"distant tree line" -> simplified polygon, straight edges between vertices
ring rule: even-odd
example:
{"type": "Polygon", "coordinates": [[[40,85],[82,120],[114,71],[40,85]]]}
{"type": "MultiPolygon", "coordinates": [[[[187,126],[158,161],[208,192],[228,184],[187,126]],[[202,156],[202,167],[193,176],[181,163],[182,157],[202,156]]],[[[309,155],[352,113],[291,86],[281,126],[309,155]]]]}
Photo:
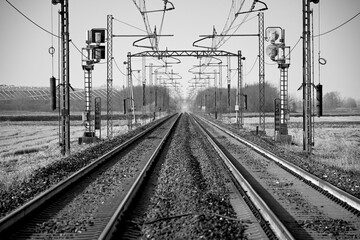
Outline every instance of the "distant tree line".
{"type": "Polygon", "coordinates": [[[323,97],[323,105],[324,109],[328,110],[332,110],[338,108],[357,108],[357,104],[355,99],[350,97],[346,98],[342,98],[339,92],[327,92],[323,97]]]}
{"type": "MultiPolygon", "coordinates": [[[[178,109],[177,102],[180,100],[170,95],[168,89],[162,86],[145,86],[145,94],[143,94],[143,86],[136,86],[133,88],[134,96],[135,111],[141,111],[146,108],[148,110],[157,111],[161,108],[162,111],[166,111],[170,109],[174,110],[178,109]],[[145,103],[142,97],[145,96],[145,103]],[[143,107],[144,102],[146,106],[143,107]]],[[[44,112],[51,112],[50,105],[50,95],[48,99],[34,99],[29,95],[28,97],[16,98],[15,99],[1,100],[0,111],[21,111],[44,112]]],[[[112,110],[115,111],[124,112],[124,99],[128,97],[127,89],[113,90],[112,101],[112,110]]],[[[74,112],[80,112],[84,111],[85,105],[85,99],[81,99],[73,97],[72,98],[70,93],[70,110],[74,112]]],[[[92,109],[94,109],[94,98],[101,95],[96,90],[93,90],[92,95],[92,109]]],[[[101,105],[104,112],[107,108],[106,99],[102,94],[101,105]]]]}
{"type": "MultiPolygon", "coordinates": [[[[236,89],[231,87],[230,92],[230,107],[228,101],[229,94],[228,93],[228,89],[224,88],[215,88],[213,87],[202,90],[198,91],[198,92],[195,98],[195,104],[193,104],[193,110],[199,111],[200,109],[205,107],[207,112],[215,112],[215,94],[216,96],[216,108],[217,112],[235,112],[236,98],[236,89]]],[[[243,92],[247,99],[247,112],[259,112],[259,84],[252,84],[244,87],[243,92]]],[[[270,112],[274,111],[274,100],[279,97],[279,92],[277,88],[268,83],[265,83],[265,101],[264,112],[270,112]]],[[[244,104],[245,102],[245,96],[242,96],[244,104]]]]}

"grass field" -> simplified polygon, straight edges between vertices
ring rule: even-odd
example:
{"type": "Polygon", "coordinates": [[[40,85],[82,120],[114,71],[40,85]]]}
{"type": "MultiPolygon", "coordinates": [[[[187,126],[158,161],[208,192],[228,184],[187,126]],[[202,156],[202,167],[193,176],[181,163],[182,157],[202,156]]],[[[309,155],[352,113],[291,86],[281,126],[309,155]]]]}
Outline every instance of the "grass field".
{"type": "MultiPolygon", "coordinates": [[[[317,161],[347,170],[355,170],[360,171],[360,116],[329,116],[327,117],[315,118],[314,141],[314,148],[313,153],[310,157],[311,160],[317,161]]],[[[288,129],[289,133],[292,137],[293,143],[292,145],[283,145],[283,147],[295,152],[303,152],[303,140],[302,117],[292,117],[288,123],[288,129]]],[[[248,118],[244,117],[244,128],[248,130],[254,131],[259,124],[259,117],[254,117],[248,118]]],[[[274,117],[266,117],[266,135],[272,137],[274,136],[274,117]]],[[[223,122],[235,122],[234,118],[229,119],[225,118],[223,122]]]]}
{"type": "MultiPolygon", "coordinates": [[[[33,170],[58,160],[63,157],[60,152],[59,141],[59,127],[57,121],[4,121],[0,123],[0,188],[9,186],[12,182],[26,178],[33,170]]],[[[78,145],[78,138],[82,136],[84,131],[84,127],[80,121],[71,121],[70,132],[71,130],[70,149],[72,153],[82,150],[90,146],[90,144],[78,145]]],[[[128,129],[125,121],[113,121],[113,134],[117,135],[125,133],[128,129]]],[[[106,121],[102,121],[102,138],[107,138],[106,127],[106,121]]]]}

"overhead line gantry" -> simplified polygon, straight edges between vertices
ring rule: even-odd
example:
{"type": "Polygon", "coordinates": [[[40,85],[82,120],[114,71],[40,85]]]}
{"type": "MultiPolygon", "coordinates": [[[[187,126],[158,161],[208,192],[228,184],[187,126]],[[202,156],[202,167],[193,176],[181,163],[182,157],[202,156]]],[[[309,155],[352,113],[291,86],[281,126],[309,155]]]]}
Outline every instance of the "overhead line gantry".
{"type": "MultiPolygon", "coordinates": [[[[242,78],[241,74],[242,64],[241,62],[242,58],[241,51],[238,51],[238,53],[232,53],[227,51],[219,50],[159,50],[155,51],[145,51],[133,54],[128,53],[127,58],[128,56],[127,81],[128,89],[132,89],[131,59],[135,57],[150,57],[159,59],[175,57],[194,57],[198,58],[207,57],[238,57],[238,91],[239,95],[241,94],[240,90],[242,82],[241,79],[242,78]]],[[[238,103],[239,107],[237,114],[239,110],[240,112],[237,116],[237,122],[239,127],[242,127],[243,124],[242,111],[243,108],[240,106],[244,103],[239,99],[238,103]]],[[[132,122],[131,115],[129,117],[129,122],[132,122]]],[[[133,105],[129,105],[130,109],[134,107],[133,105]]],[[[133,104],[130,100],[129,104],[133,104]]]]}

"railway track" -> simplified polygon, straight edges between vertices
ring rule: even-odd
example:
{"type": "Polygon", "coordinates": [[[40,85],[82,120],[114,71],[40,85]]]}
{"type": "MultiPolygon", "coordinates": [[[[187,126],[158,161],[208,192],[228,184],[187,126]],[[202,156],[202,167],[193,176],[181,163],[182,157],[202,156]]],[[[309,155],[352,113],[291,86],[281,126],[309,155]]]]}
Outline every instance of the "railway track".
{"type": "Polygon", "coordinates": [[[225,239],[239,239],[246,235],[253,236],[249,239],[263,239],[272,235],[271,231],[266,232],[266,223],[259,224],[259,216],[254,216],[243,197],[236,189],[229,177],[225,176],[216,152],[205,142],[198,129],[188,117],[183,117],[172,137],[169,129],[173,129],[175,120],[170,123],[165,123],[159,128],[155,129],[147,134],[136,137],[117,150],[103,163],[94,163],[94,170],[85,170],[89,175],[84,173],[75,180],[66,180],[74,183],[63,187],[59,184],[62,190],[50,197],[46,201],[41,198],[34,199],[32,204],[38,205],[32,213],[26,214],[26,210],[29,206],[22,207],[6,218],[1,220],[1,239],[137,239],[142,236],[156,239],[161,236],[170,239],[175,238],[188,239],[196,236],[208,238],[225,239]],[[237,217],[229,201],[229,197],[231,202],[235,203],[237,210],[241,209],[242,217],[237,217]],[[135,229],[128,224],[140,226],[143,229],[135,229]],[[25,217],[15,217],[22,213],[25,217]],[[152,173],[145,174],[150,168],[152,173]],[[228,195],[229,188],[234,189],[228,195]],[[151,162],[158,162],[151,167],[151,162]],[[172,140],[166,143],[167,138],[172,140]]]}
{"type": "Polygon", "coordinates": [[[175,115],[144,131],[132,138],[77,172],[67,179],[54,186],[26,204],[0,220],[0,239],[7,239],[109,239],[115,228],[117,222],[134,196],[157,154],[172,131],[180,115],[175,115]]]}
{"type": "MultiPolygon", "coordinates": [[[[186,114],[181,120],[171,140],[166,147],[155,167],[155,171],[146,182],[145,190],[132,205],[131,209],[124,217],[121,230],[115,235],[116,239],[210,239],[277,239],[275,235],[266,222],[246,197],[244,191],[240,191],[233,181],[215,150],[208,142],[200,127],[186,114]]],[[[282,232],[279,237],[285,236],[282,232]]]]}
{"type": "Polygon", "coordinates": [[[176,239],[192,239],[196,238],[213,239],[355,239],[360,237],[359,211],[357,209],[358,200],[337,190],[326,190],[333,187],[323,182],[311,183],[312,176],[268,152],[243,140],[231,132],[201,117],[192,118],[186,113],[179,117],[174,117],[136,136],[38,197],[0,220],[0,239],[176,239]],[[249,150],[249,145],[257,151],[249,150]],[[323,185],[326,189],[321,191],[323,185]]]}
{"type": "MultiPolygon", "coordinates": [[[[251,186],[266,205],[257,204],[257,208],[262,212],[268,208],[288,231],[290,236],[295,239],[360,239],[360,200],[322,180],[310,174],[285,160],[278,157],[274,154],[242,138],[237,135],[213,122],[201,117],[196,117],[197,121],[202,125],[204,129],[209,135],[208,137],[218,149],[219,154],[226,160],[231,172],[239,172],[251,186]]],[[[279,230],[274,229],[273,217],[265,217],[275,232],[279,230]]],[[[254,200],[254,195],[249,197],[254,200]]],[[[279,239],[288,239],[285,237],[279,239]]]]}

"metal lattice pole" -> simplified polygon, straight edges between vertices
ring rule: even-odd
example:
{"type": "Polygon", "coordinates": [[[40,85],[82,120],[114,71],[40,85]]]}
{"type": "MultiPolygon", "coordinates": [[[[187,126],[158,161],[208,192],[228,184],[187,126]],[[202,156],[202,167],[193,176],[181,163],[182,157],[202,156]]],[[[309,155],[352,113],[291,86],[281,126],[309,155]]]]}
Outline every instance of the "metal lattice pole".
{"type": "Polygon", "coordinates": [[[238,120],[236,120],[238,128],[242,128],[243,126],[243,103],[242,98],[241,96],[243,95],[242,82],[242,56],[241,51],[238,51],[238,82],[236,92],[236,119],[238,120]]]}
{"type": "Polygon", "coordinates": [[[143,113],[145,116],[146,112],[146,59],[144,56],[142,59],[142,101],[143,113]]]}
{"type": "MultiPolygon", "coordinates": [[[[154,88],[153,83],[153,63],[150,63],[149,66],[149,84],[150,88],[149,95],[149,104],[152,103],[153,95],[153,89],[154,91],[153,86],[154,88]]],[[[149,109],[150,113],[153,111],[151,105],[150,105],[149,109]]]]}
{"type": "Polygon", "coordinates": [[[265,13],[261,12],[258,14],[259,42],[259,121],[260,129],[265,132],[265,74],[264,53],[264,14],[265,13]]]}
{"type": "Polygon", "coordinates": [[[112,63],[113,59],[113,19],[112,15],[107,15],[107,137],[112,139],[113,135],[113,124],[112,119],[113,113],[112,106],[113,84],[113,67],[112,63]]]}
{"type": "Polygon", "coordinates": [[[311,13],[310,4],[310,0],[303,0],[303,147],[305,151],[310,155],[312,151],[312,130],[313,132],[312,125],[312,119],[311,115],[312,111],[312,100],[311,93],[312,89],[311,80],[311,26],[310,19],[311,13]]]}
{"type": "Polygon", "coordinates": [[[84,72],[84,80],[85,100],[85,135],[88,136],[87,133],[92,133],[93,131],[93,126],[91,116],[91,102],[92,82],[92,73],[91,69],[86,69],[84,72]]]}
{"type": "Polygon", "coordinates": [[[288,111],[288,72],[289,64],[279,64],[280,72],[280,126],[281,124],[280,130],[280,134],[283,135],[287,135],[288,133],[287,122],[289,109],[288,111]]]}
{"type": "Polygon", "coordinates": [[[128,59],[127,64],[127,81],[128,93],[127,100],[128,98],[128,103],[127,105],[129,110],[128,113],[128,125],[130,129],[132,129],[133,115],[135,120],[135,114],[134,110],[135,110],[133,94],[133,86],[132,77],[131,58],[131,53],[129,52],[127,56],[128,59]]]}
{"type": "Polygon", "coordinates": [[[221,105],[222,101],[222,66],[223,65],[219,64],[219,90],[220,88],[219,97],[219,111],[221,114],[222,110],[222,103],[221,105]]]}
{"type": "Polygon", "coordinates": [[[229,113],[231,113],[231,73],[230,58],[228,55],[227,60],[227,102],[229,113]]]}
{"type": "Polygon", "coordinates": [[[214,71],[214,94],[215,100],[214,98],[215,113],[215,119],[217,119],[218,112],[217,111],[217,78],[216,73],[217,75],[215,68],[214,71]]]}
{"type": "Polygon", "coordinates": [[[69,40],[70,42],[69,35],[69,9],[68,0],[63,0],[65,1],[61,1],[61,9],[60,13],[61,17],[61,61],[62,64],[61,85],[62,90],[60,94],[61,94],[62,103],[61,110],[61,139],[60,143],[61,147],[61,155],[70,154],[70,104],[69,99],[70,101],[69,90],[70,83],[69,72],[69,40]]]}

